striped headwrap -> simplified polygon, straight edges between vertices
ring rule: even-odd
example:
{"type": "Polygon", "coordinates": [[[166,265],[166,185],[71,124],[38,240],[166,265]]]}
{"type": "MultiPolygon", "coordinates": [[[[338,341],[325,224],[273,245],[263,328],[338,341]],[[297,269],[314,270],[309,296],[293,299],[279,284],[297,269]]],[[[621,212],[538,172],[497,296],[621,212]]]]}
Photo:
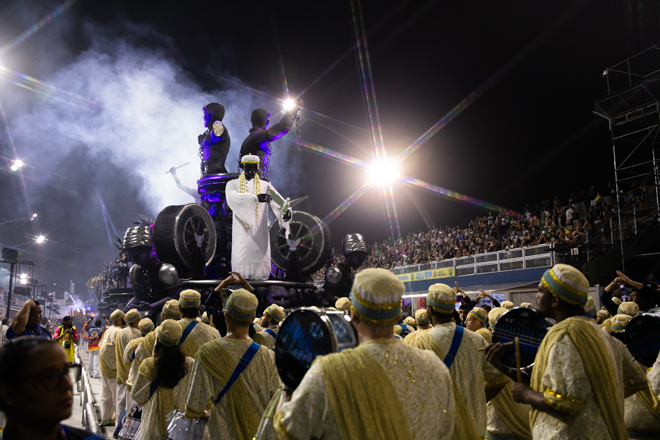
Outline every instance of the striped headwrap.
{"type": "Polygon", "coordinates": [[[401,313],[401,306],[402,296],[405,290],[403,283],[392,273],[384,269],[376,268],[362,270],[355,278],[350,297],[352,304],[352,312],[364,322],[371,325],[392,325],[398,320],[401,313]]]}
{"type": "Polygon", "coordinates": [[[201,303],[201,297],[200,293],[195,290],[188,289],[181,292],[179,298],[179,308],[187,308],[200,307],[201,303]]]}
{"type": "Polygon", "coordinates": [[[152,320],[148,318],[143,318],[140,322],[138,326],[142,336],[144,336],[154,330],[154,324],[152,320]]]}
{"type": "Polygon", "coordinates": [[[603,307],[597,313],[597,315],[601,317],[603,320],[607,319],[611,317],[610,313],[603,307]]]}
{"type": "Polygon", "coordinates": [[[445,284],[437,283],[430,286],[427,295],[427,304],[434,310],[439,313],[450,314],[455,311],[456,297],[456,293],[452,288],[445,284]]]}
{"type": "Polygon", "coordinates": [[[632,317],[626,314],[616,314],[611,320],[611,326],[612,332],[617,333],[623,332],[630,321],[632,317]]]}
{"type": "Polygon", "coordinates": [[[544,272],[541,282],[547,290],[555,296],[570,304],[578,305],[584,307],[588,298],[589,283],[582,273],[573,267],[565,264],[558,264],[544,272]]]}
{"type": "Polygon", "coordinates": [[[130,309],[126,314],[126,320],[128,324],[130,324],[135,321],[141,318],[141,314],[140,313],[137,309],[130,309]]]}
{"type": "Polygon", "coordinates": [[[418,325],[424,325],[428,323],[429,322],[429,318],[428,313],[426,309],[418,309],[415,313],[415,320],[418,325]]]}
{"type": "Polygon", "coordinates": [[[236,289],[230,296],[226,304],[226,313],[230,316],[232,320],[243,323],[251,323],[254,318],[258,304],[258,300],[255,295],[244,289],[236,289]]]}
{"type": "Polygon", "coordinates": [[[162,313],[169,319],[179,320],[180,316],[179,301],[177,300],[170,300],[165,303],[162,309],[162,313]]]}
{"type": "Polygon", "coordinates": [[[488,314],[485,309],[478,307],[474,307],[473,309],[469,311],[469,315],[471,315],[477,319],[485,326],[487,325],[488,321],[488,314]]]}
{"type": "Polygon", "coordinates": [[[272,304],[266,308],[265,313],[277,322],[279,323],[280,322],[284,319],[285,315],[285,310],[280,306],[276,304],[272,304]]]}
{"type": "Polygon", "coordinates": [[[166,346],[174,346],[178,345],[182,335],[182,331],[181,327],[178,323],[173,320],[165,320],[159,327],[157,331],[158,342],[166,346]]]}
{"type": "Polygon", "coordinates": [[[633,317],[637,315],[639,311],[639,307],[636,303],[632,302],[623,302],[618,308],[617,313],[620,314],[624,314],[633,317]]]}
{"type": "Polygon", "coordinates": [[[123,316],[125,316],[124,312],[118,309],[117,309],[113,311],[110,316],[110,320],[113,322],[117,320],[123,316]]]}

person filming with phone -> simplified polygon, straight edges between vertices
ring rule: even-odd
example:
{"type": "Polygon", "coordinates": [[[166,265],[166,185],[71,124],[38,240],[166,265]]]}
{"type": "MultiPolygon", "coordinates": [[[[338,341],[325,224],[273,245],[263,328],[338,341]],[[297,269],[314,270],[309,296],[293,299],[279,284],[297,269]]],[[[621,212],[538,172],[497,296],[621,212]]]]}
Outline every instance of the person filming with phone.
{"type": "Polygon", "coordinates": [[[73,325],[73,320],[71,316],[65,316],[62,321],[62,325],[55,330],[53,341],[58,342],[66,352],[70,363],[74,363],[75,346],[79,341],[78,333],[76,329],[73,325]]]}

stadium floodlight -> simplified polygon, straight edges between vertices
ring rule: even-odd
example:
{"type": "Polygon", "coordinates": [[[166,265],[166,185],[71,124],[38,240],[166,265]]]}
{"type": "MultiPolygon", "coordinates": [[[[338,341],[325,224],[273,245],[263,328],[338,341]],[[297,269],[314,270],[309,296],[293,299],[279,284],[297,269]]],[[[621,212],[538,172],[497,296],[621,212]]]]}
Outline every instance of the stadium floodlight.
{"type": "Polygon", "coordinates": [[[35,242],[38,244],[44,243],[46,240],[45,236],[44,235],[40,235],[36,237],[35,242]]]}
{"type": "Polygon", "coordinates": [[[295,109],[296,105],[295,101],[293,99],[289,98],[283,101],[283,109],[286,111],[290,111],[295,109]]]}
{"type": "Polygon", "coordinates": [[[396,162],[385,160],[379,160],[367,168],[367,170],[370,182],[377,183],[381,185],[385,185],[399,179],[400,175],[396,162]]]}

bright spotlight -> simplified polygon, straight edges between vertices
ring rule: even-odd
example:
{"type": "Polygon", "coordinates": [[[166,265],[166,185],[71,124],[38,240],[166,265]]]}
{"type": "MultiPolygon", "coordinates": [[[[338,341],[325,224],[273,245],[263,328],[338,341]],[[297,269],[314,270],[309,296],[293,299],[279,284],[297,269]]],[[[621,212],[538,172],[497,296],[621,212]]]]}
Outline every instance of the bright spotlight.
{"type": "Polygon", "coordinates": [[[11,165],[10,169],[12,170],[10,171],[16,171],[18,170],[18,166],[15,165],[11,165]]]}
{"type": "Polygon", "coordinates": [[[400,176],[397,165],[395,162],[384,160],[386,161],[378,161],[371,165],[368,169],[368,173],[370,182],[378,183],[384,185],[392,182],[398,179],[400,176]]]}
{"type": "Polygon", "coordinates": [[[46,240],[45,236],[41,235],[37,236],[39,237],[36,237],[35,242],[38,244],[44,243],[46,240]]]}
{"type": "Polygon", "coordinates": [[[296,105],[295,101],[293,99],[289,98],[283,101],[283,109],[286,111],[290,111],[295,109],[296,105]]]}
{"type": "Polygon", "coordinates": [[[19,159],[18,159],[14,161],[14,166],[18,167],[16,168],[21,168],[25,165],[23,161],[19,159]]]}
{"type": "Polygon", "coordinates": [[[39,214],[35,213],[32,215],[32,218],[36,218],[38,215],[39,214]]]}

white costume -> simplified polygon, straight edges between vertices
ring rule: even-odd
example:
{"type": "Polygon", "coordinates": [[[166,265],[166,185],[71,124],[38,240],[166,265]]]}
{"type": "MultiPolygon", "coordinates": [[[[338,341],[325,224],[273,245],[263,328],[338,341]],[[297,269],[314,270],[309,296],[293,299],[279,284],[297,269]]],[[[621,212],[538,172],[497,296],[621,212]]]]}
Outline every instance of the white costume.
{"type": "Polygon", "coordinates": [[[227,203],[233,212],[232,247],[231,256],[232,270],[241,274],[247,280],[265,280],[269,278],[271,267],[271,256],[267,205],[271,208],[277,217],[280,227],[284,227],[288,237],[289,231],[289,222],[282,221],[282,208],[274,200],[269,204],[258,202],[257,194],[268,194],[270,190],[280,196],[269,182],[260,179],[256,176],[247,182],[245,188],[241,191],[241,179],[236,179],[227,183],[226,190],[227,203]],[[258,190],[255,194],[255,184],[259,185],[258,190]]]}

